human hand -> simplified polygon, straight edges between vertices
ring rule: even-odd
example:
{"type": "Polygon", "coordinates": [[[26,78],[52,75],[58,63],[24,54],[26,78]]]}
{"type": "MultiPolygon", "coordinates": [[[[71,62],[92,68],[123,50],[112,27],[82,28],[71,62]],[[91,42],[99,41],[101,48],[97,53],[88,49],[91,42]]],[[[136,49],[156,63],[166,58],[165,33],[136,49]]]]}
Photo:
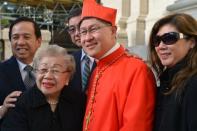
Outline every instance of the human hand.
{"type": "Polygon", "coordinates": [[[0,116],[3,117],[9,108],[11,108],[15,107],[15,102],[17,101],[17,97],[19,97],[20,96],[22,92],[20,91],[14,91],[10,93],[5,99],[3,103],[3,104],[0,109],[1,109],[0,112],[0,116]]]}

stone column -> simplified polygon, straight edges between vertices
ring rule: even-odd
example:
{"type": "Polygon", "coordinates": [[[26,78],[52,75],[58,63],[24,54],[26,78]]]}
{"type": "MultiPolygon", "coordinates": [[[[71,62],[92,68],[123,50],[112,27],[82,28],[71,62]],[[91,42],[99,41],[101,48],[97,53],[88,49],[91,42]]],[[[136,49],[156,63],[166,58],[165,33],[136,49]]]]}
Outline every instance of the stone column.
{"type": "Polygon", "coordinates": [[[138,55],[145,60],[146,60],[147,56],[147,51],[145,43],[145,34],[146,22],[145,24],[146,17],[148,13],[148,0],[141,0],[135,1],[137,0],[131,0],[130,7],[130,14],[131,14],[127,22],[128,22],[127,30],[128,32],[128,49],[132,52],[138,55]]]}
{"type": "Polygon", "coordinates": [[[130,14],[130,0],[122,0],[121,3],[120,17],[117,23],[118,27],[117,40],[117,42],[123,44],[124,46],[128,46],[128,39],[126,30],[127,26],[127,21],[130,14]]]}
{"type": "Polygon", "coordinates": [[[4,47],[3,51],[4,49],[4,60],[8,59],[12,54],[11,46],[8,35],[9,29],[8,28],[4,28],[2,31],[2,38],[4,41],[4,45],[5,43],[4,47]]]}
{"type": "Polygon", "coordinates": [[[128,46],[139,45],[145,44],[145,32],[144,34],[145,26],[145,21],[148,11],[148,0],[142,0],[138,1],[134,0],[131,0],[130,6],[131,8],[130,12],[131,14],[128,20],[128,24],[127,28],[128,32],[128,46]]]}
{"type": "Polygon", "coordinates": [[[141,45],[145,45],[145,24],[146,26],[145,20],[147,16],[148,12],[148,0],[140,0],[140,14],[137,20],[137,25],[136,40],[136,44],[141,45]]]}

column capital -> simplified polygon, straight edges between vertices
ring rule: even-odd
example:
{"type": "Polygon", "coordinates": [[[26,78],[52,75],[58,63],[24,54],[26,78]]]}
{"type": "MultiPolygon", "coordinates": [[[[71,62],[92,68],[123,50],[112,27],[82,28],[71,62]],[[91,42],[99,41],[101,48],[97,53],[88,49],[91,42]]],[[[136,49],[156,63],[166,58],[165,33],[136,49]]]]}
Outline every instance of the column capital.
{"type": "Polygon", "coordinates": [[[195,0],[178,0],[176,1],[175,2],[175,3],[171,5],[167,6],[167,9],[168,11],[177,12],[177,10],[183,10],[192,8],[196,7],[197,9],[197,1],[195,0]]]}

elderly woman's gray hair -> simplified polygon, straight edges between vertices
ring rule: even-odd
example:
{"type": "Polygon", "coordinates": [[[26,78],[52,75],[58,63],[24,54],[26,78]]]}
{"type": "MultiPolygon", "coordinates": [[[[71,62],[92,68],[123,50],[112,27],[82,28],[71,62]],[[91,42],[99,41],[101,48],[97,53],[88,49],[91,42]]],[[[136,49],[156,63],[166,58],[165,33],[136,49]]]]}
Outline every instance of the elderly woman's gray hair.
{"type": "Polygon", "coordinates": [[[66,68],[67,68],[67,71],[69,71],[71,76],[72,77],[75,71],[75,61],[73,56],[68,54],[66,49],[61,47],[57,45],[48,45],[47,47],[41,48],[37,51],[35,56],[33,60],[33,66],[35,70],[38,66],[40,61],[43,57],[48,57],[52,56],[53,57],[64,56],[66,68]]]}

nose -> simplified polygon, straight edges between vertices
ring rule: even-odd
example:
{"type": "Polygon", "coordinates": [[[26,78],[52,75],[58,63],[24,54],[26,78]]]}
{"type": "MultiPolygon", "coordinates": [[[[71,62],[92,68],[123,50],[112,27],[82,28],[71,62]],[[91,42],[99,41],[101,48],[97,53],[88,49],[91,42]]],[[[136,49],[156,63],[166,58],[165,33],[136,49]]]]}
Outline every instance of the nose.
{"type": "Polygon", "coordinates": [[[91,41],[93,39],[93,35],[89,32],[87,32],[87,33],[84,37],[85,40],[87,41],[91,41]]]}
{"type": "Polygon", "coordinates": [[[167,46],[162,40],[157,47],[160,49],[166,49],[167,47],[167,46]]]}
{"type": "Polygon", "coordinates": [[[74,33],[76,36],[79,36],[79,30],[77,28],[74,33]]]}
{"type": "Polygon", "coordinates": [[[91,42],[93,40],[93,36],[89,33],[87,33],[87,34],[80,37],[81,41],[81,45],[85,45],[86,42],[91,42]]]}
{"type": "Polygon", "coordinates": [[[44,77],[48,79],[52,78],[54,76],[52,71],[50,70],[49,70],[45,73],[44,77]]]}
{"type": "Polygon", "coordinates": [[[23,37],[19,37],[18,41],[17,39],[17,44],[20,45],[24,45],[25,43],[25,39],[23,37]]]}

